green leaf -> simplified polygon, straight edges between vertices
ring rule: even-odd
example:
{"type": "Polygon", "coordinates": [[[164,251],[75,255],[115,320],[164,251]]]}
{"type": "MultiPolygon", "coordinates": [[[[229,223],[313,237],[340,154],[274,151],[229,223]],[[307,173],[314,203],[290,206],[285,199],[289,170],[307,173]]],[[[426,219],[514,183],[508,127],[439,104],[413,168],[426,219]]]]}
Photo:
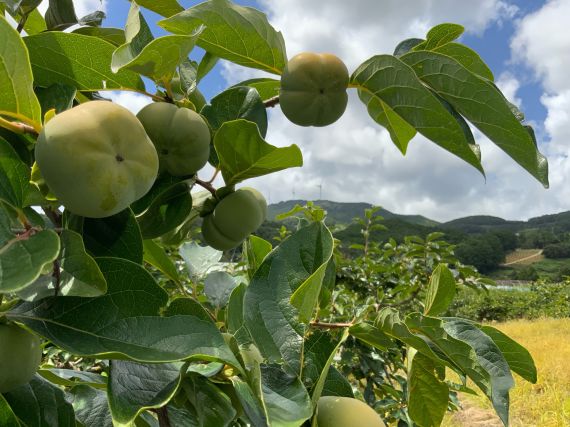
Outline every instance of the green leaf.
{"type": "Polygon", "coordinates": [[[86,385],[78,385],[70,389],[66,394],[67,399],[74,408],[77,420],[85,427],[113,427],[113,422],[110,411],[106,391],[93,388],[86,385]]]}
{"type": "Polygon", "coordinates": [[[28,16],[24,26],[24,31],[29,35],[33,35],[47,30],[47,26],[44,18],[41,14],[38,9],[34,9],[28,16]]]}
{"type": "Polygon", "coordinates": [[[149,206],[137,219],[143,239],[151,239],[156,238],[174,229],[185,221],[192,209],[192,197],[187,183],[183,182],[178,182],[157,195],[149,206]]]}
{"type": "MultiPolygon", "coordinates": [[[[208,312],[197,300],[187,297],[181,297],[173,299],[164,313],[165,316],[170,317],[180,315],[190,315],[198,318],[205,321],[210,321],[211,317],[208,312]]],[[[199,372],[203,375],[206,375],[202,372],[199,372]]]]}
{"type": "Polygon", "coordinates": [[[307,278],[307,279],[296,288],[290,299],[291,305],[295,307],[298,311],[300,321],[304,323],[309,323],[315,313],[315,309],[318,303],[319,296],[321,289],[327,270],[328,265],[333,255],[333,236],[325,226],[323,234],[317,244],[319,245],[322,252],[316,261],[322,263],[307,278]]]}
{"type": "Polygon", "coordinates": [[[546,158],[539,153],[531,137],[525,128],[513,114],[506,99],[493,83],[474,74],[451,57],[435,52],[418,51],[409,53],[401,57],[402,61],[411,66],[419,78],[447,101],[462,115],[472,123],[493,142],[545,186],[548,186],[548,166],[546,158]]]}
{"type": "Polygon", "coordinates": [[[252,277],[255,272],[259,267],[266,256],[271,252],[272,248],[271,243],[255,235],[251,235],[244,243],[243,248],[243,252],[248,269],[249,276],[252,277]]]}
{"type": "Polygon", "coordinates": [[[115,215],[109,217],[96,219],[79,217],[72,215],[70,217],[79,222],[82,226],[73,230],[82,234],[85,246],[88,252],[95,257],[112,257],[123,258],[139,264],[141,264],[143,258],[142,239],[139,227],[131,209],[126,209],[115,215]]]}
{"type": "MultiPolygon", "coordinates": [[[[458,24],[450,23],[443,23],[431,28],[427,34],[426,40],[424,44],[421,48],[427,50],[431,50],[449,43],[455,40],[462,35],[464,31],[464,27],[458,24]]],[[[416,49],[420,48],[418,46],[416,49]]]]}
{"type": "Polygon", "coordinates": [[[9,142],[8,142],[0,136],[0,199],[6,202],[15,208],[24,208],[35,191],[34,187],[30,182],[31,173],[29,168],[20,158],[9,142]]]}
{"type": "Polygon", "coordinates": [[[256,89],[260,96],[264,101],[279,95],[280,84],[280,80],[268,78],[257,78],[243,81],[231,87],[233,88],[236,87],[245,86],[250,87],[256,89]]]}
{"type": "Polygon", "coordinates": [[[204,284],[204,292],[211,304],[218,308],[222,308],[227,305],[230,297],[230,295],[237,285],[236,279],[229,274],[223,271],[215,271],[210,273],[205,277],[204,284]]]}
{"type": "Polygon", "coordinates": [[[230,378],[236,394],[241,405],[246,415],[247,415],[253,426],[260,427],[269,427],[267,423],[267,416],[263,407],[251,388],[247,383],[236,376],[230,378]]]}
{"type": "Polygon", "coordinates": [[[304,360],[303,383],[306,385],[310,384],[309,389],[313,407],[316,407],[317,403],[323,392],[324,387],[329,377],[329,371],[333,361],[339,349],[348,336],[348,328],[345,328],[339,337],[334,337],[329,333],[322,331],[316,331],[305,341],[304,350],[304,360]]]}
{"type": "Polygon", "coordinates": [[[18,114],[31,120],[37,123],[41,123],[41,112],[40,105],[33,91],[33,83],[34,79],[30,65],[30,59],[26,47],[17,31],[9,24],[3,16],[0,16],[0,40],[2,40],[0,47],[0,111],[4,111],[18,114]]]}
{"type": "Polygon", "coordinates": [[[389,349],[394,347],[394,342],[381,330],[373,325],[365,322],[357,323],[349,329],[350,334],[360,340],[382,351],[386,351],[389,349]]]}
{"type": "Polygon", "coordinates": [[[235,288],[234,288],[230,296],[227,309],[227,319],[226,326],[229,333],[236,335],[236,338],[240,344],[244,344],[239,338],[238,332],[242,327],[244,323],[244,315],[243,310],[244,298],[247,286],[246,284],[242,283],[235,288]]]}
{"type": "Polygon", "coordinates": [[[45,19],[48,30],[56,30],[61,31],[77,23],[77,18],[72,0],[49,0],[49,6],[45,15],[45,19]]]}
{"type": "Polygon", "coordinates": [[[106,389],[107,381],[107,377],[94,373],[86,371],[79,371],[72,369],[65,369],[52,368],[48,369],[39,369],[37,373],[50,382],[54,384],[66,387],[74,387],[80,385],[86,385],[100,389],[106,389]]]}
{"type": "Polygon", "coordinates": [[[199,375],[192,375],[183,382],[182,386],[189,401],[193,406],[197,414],[200,427],[228,427],[236,415],[236,412],[229,397],[220,391],[220,389],[207,379],[199,375]]]}
{"type": "Polygon", "coordinates": [[[449,389],[446,383],[437,377],[437,370],[441,365],[435,364],[433,360],[426,356],[420,353],[416,353],[413,357],[410,371],[408,375],[408,411],[409,415],[418,426],[425,427],[437,427],[441,425],[444,416],[447,411],[449,396],[449,389]]]}
{"type": "Polygon", "coordinates": [[[433,49],[433,51],[453,58],[471,72],[491,81],[493,81],[494,77],[491,70],[489,68],[476,52],[463,44],[455,43],[448,43],[433,49]]]}
{"type": "Polygon", "coordinates": [[[50,383],[38,375],[37,375],[28,383],[2,395],[23,425],[27,427],[76,427],[74,411],[70,403],[66,401],[63,391],[50,383]]]}
{"type": "Polygon", "coordinates": [[[86,27],[81,27],[74,30],[73,33],[80,34],[88,36],[97,37],[106,41],[118,47],[126,42],[125,33],[123,29],[106,27],[104,28],[100,27],[84,26],[86,27]]]}
{"type": "Polygon", "coordinates": [[[60,249],[58,235],[52,230],[37,231],[19,235],[10,232],[10,222],[4,210],[0,209],[0,294],[15,292],[24,288],[32,283],[39,277],[40,273],[52,263],[57,257],[60,249]]]}
{"type": "Polygon", "coordinates": [[[156,81],[169,80],[173,77],[177,66],[187,58],[189,53],[194,47],[200,31],[195,32],[197,33],[188,36],[174,35],[160,37],[147,44],[137,56],[132,56],[131,49],[123,49],[124,45],[118,48],[113,55],[111,67],[112,71],[116,73],[123,69],[127,69],[148,77],[156,81]]]}
{"type": "MultiPolygon", "coordinates": [[[[266,135],[268,122],[266,109],[262,100],[256,90],[248,87],[237,87],[226,90],[212,99],[210,104],[206,105],[202,108],[201,113],[207,120],[214,133],[225,123],[237,119],[244,119],[257,124],[260,133],[263,138],[266,135]]],[[[215,138],[212,139],[209,162],[214,166],[219,166],[219,157],[214,147],[215,138]]]]}
{"type": "Polygon", "coordinates": [[[48,87],[53,84],[59,83],[75,87],[79,90],[92,91],[107,89],[126,89],[145,90],[144,84],[137,74],[127,70],[115,74],[110,70],[111,59],[115,46],[108,42],[97,37],[84,35],[76,33],[54,32],[45,32],[24,38],[29,51],[35,83],[41,86],[48,87]]]}
{"type": "Polygon", "coordinates": [[[348,397],[355,398],[353,391],[352,386],[345,376],[342,375],[334,366],[330,366],[328,374],[322,392],[322,396],[333,396],[348,397]]]}
{"type": "Polygon", "coordinates": [[[273,427],[299,427],[303,422],[311,417],[313,412],[310,398],[305,388],[297,376],[288,374],[276,365],[261,365],[262,387],[262,396],[268,416],[268,424],[273,427]]]}
{"type": "Polygon", "coordinates": [[[62,295],[70,296],[93,297],[105,294],[107,290],[107,285],[104,277],[96,262],[86,251],[80,234],[70,230],[63,230],[60,235],[62,249],[60,254],[61,260],[61,281],[60,283],[62,295]]]}
{"type": "Polygon", "coordinates": [[[532,357],[528,350],[506,335],[492,326],[482,325],[478,326],[484,333],[490,337],[500,350],[508,363],[511,370],[533,384],[537,382],[537,371],[532,357]]]}
{"type": "Polygon", "coordinates": [[[207,51],[202,58],[198,66],[197,71],[196,80],[198,84],[215,66],[219,62],[219,58],[207,51]]]}
{"type": "Polygon", "coordinates": [[[73,102],[77,91],[75,87],[57,83],[47,88],[36,87],[35,91],[41,105],[42,113],[44,116],[50,109],[55,109],[56,113],[60,113],[73,107],[73,102]]]}
{"type": "Polygon", "coordinates": [[[404,124],[407,123],[424,136],[451,153],[465,161],[483,173],[479,155],[465,135],[464,130],[454,117],[422,83],[415,74],[413,70],[399,59],[389,55],[378,55],[364,62],[353,74],[350,82],[357,87],[359,96],[363,103],[367,106],[370,116],[381,125],[389,124],[390,133],[398,138],[395,143],[401,150],[405,149],[412,133],[410,127],[404,124]],[[389,107],[388,111],[385,106],[389,107]]]}
{"type": "Polygon", "coordinates": [[[143,240],[143,257],[144,261],[152,265],[158,269],[170,279],[177,283],[180,283],[180,277],[174,263],[165,251],[159,244],[152,240],[143,240]]]}
{"type": "Polygon", "coordinates": [[[267,116],[266,109],[261,98],[256,90],[249,87],[242,86],[231,88],[221,93],[212,99],[209,104],[202,109],[201,114],[205,116],[215,132],[226,122],[238,119],[244,119],[257,124],[261,136],[265,138],[267,131],[267,116]]]}
{"type": "Polygon", "coordinates": [[[245,324],[262,355],[271,362],[282,361],[295,372],[300,372],[300,367],[304,331],[304,327],[299,321],[299,311],[289,302],[295,291],[300,287],[328,261],[332,248],[332,240],[330,232],[322,223],[314,223],[301,229],[291,236],[268,255],[254,275],[246,291],[244,299],[244,316],[245,324]]]}
{"type": "Polygon", "coordinates": [[[509,391],[514,385],[514,381],[510,371],[509,365],[505,359],[499,348],[490,337],[470,322],[463,319],[446,318],[443,323],[443,327],[450,336],[471,346],[477,355],[477,360],[490,377],[490,398],[495,409],[505,426],[508,426],[509,412],[509,391]]]}
{"type": "Polygon", "coordinates": [[[160,15],[165,17],[169,17],[184,10],[184,8],[178,4],[177,0],[163,0],[159,1],[153,0],[137,0],[137,3],[141,6],[146,8],[160,15]]]}
{"type": "Polygon", "coordinates": [[[192,279],[196,280],[204,277],[212,267],[218,266],[223,254],[224,253],[208,246],[200,246],[195,242],[189,242],[182,245],[179,251],[186,264],[187,269],[192,279]]]}
{"type": "Polygon", "coordinates": [[[217,132],[214,139],[214,145],[220,161],[220,166],[226,186],[234,185],[246,179],[257,177],[292,167],[300,167],[303,163],[302,154],[297,145],[279,148],[271,145],[264,141],[256,124],[245,120],[241,119],[224,123],[217,132]]]}
{"type": "Polygon", "coordinates": [[[7,427],[20,427],[20,424],[16,416],[10,407],[8,403],[1,393],[0,396],[0,425],[7,427]]]}
{"type": "Polygon", "coordinates": [[[110,363],[108,390],[109,407],[114,421],[120,425],[130,425],[139,414],[146,409],[159,408],[163,406],[173,397],[181,383],[184,372],[182,363],[143,364],[134,362],[117,360],[110,363]]]}
{"type": "Polygon", "coordinates": [[[211,0],[199,4],[164,20],[158,22],[158,25],[175,34],[191,34],[202,25],[206,26],[197,43],[201,47],[212,54],[240,65],[263,70],[271,73],[280,74],[287,61],[284,40],[280,32],[276,31],[269,23],[265,14],[253,8],[240,6],[226,0],[211,0]]]}
{"type": "Polygon", "coordinates": [[[399,43],[396,47],[393,54],[394,56],[398,57],[408,52],[425,41],[424,39],[414,38],[409,38],[411,39],[406,39],[399,43]]]}
{"type": "Polygon", "coordinates": [[[98,262],[108,284],[108,291],[106,295],[94,298],[69,297],[47,298],[37,302],[20,304],[6,314],[9,318],[23,323],[58,346],[76,355],[114,359],[130,359],[141,362],[170,362],[192,358],[202,360],[221,361],[239,368],[239,363],[226,345],[220,333],[214,323],[189,315],[176,315],[160,318],[159,313],[167,303],[168,295],[140,265],[119,258],[98,258],[98,262]]]}
{"type": "Polygon", "coordinates": [[[426,294],[424,314],[435,316],[444,312],[449,306],[455,297],[456,287],[456,283],[453,274],[445,264],[439,264],[432,273],[426,294]]]}

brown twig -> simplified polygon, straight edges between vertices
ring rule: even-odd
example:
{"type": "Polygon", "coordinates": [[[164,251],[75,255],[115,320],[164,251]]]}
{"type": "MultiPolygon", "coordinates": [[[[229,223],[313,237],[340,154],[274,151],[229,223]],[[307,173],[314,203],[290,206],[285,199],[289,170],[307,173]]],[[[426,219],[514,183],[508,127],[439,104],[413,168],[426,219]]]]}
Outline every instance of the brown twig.
{"type": "Polygon", "coordinates": [[[318,321],[312,321],[310,324],[311,327],[327,329],[331,329],[348,328],[353,326],[353,322],[337,323],[331,323],[321,322],[317,320],[318,321]]]}
{"type": "Polygon", "coordinates": [[[195,183],[199,185],[209,191],[213,195],[217,194],[216,193],[216,189],[212,186],[210,182],[203,181],[197,178],[195,179],[195,183]]]}
{"type": "Polygon", "coordinates": [[[157,416],[158,414],[159,427],[171,427],[171,424],[169,419],[168,412],[166,407],[161,407],[156,410],[157,416]]]}
{"type": "Polygon", "coordinates": [[[46,215],[51,221],[55,227],[61,229],[62,227],[62,215],[58,210],[53,208],[50,206],[42,206],[42,209],[46,215]]]}
{"type": "Polygon", "coordinates": [[[58,296],[60,290],[61,278],[61,272],[59,259],[56,259],[53,263],[53,271],[52,275],[54,279],[54,296],[58,296]]]}
{"type": "Polygon", "coordinates": [[[265,107],[268,108],[272,108],[276,106],[279,102],[279,97],[278,95],[263,101],[265,107]]]}

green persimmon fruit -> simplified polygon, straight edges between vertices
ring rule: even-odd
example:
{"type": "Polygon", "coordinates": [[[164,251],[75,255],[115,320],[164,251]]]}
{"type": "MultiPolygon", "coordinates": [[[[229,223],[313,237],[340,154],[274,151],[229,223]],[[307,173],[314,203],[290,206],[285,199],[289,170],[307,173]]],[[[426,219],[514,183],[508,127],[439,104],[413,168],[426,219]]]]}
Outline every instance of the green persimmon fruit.
{"type": "Polygon", "coordinates": [[[6,393],[30,381],[36,372],[40,364],[42,356],[41,343],[40,339],[35,335],[20,327],[13,323],[11,324],[0,324],[0,393],[6,393]]]}
{"type": "Polygon", "coordinates": [[[372,408],[362,401],[353,398],[332,396],[324,396],[319,399],[317,407],[317,423],[319,427],[385,427],[384,423],[380,417],[372,408]]]}
{"type": "Polygon", "coordinates": [[[147,105],[139,112],[137,116],[155,146],[159,156],[161,170],[165,170],[172,175],[177,176],[193,175],[206,164],[210,153],[210,130],[203,118],[197,113],[187,108],[180,108],[173,104],[162,102],[158,102],[147,105]]]}
{"type": "Polygon", "coordinates": [[[254,231],[258,229],[265,219],[267,211],[267,204],[265,199],[261,193],[254,189],[249,187],[243,187],[228,195],[218,202],[213,211],[213,212],[204,217],[202,227],[202,232],[204,239],[209,246],[219,250],[228,250],[237,246],[254,231]]]}
{"type": "Polygon", "coordinates": [[[288,62],[282,74],[279,101],[283,114],[292,122],[301,126],[327,126],[338,120],[343,114],[346,108],[348,100],[347,90],[349,81],[349,76],[347,67],[337,56],[325,53],[321,54],[307,52],[296,55],[288,62]]]}
{"type": "Polygon", "coordinates": [[[43,177],[49,188],[63,206],[72,213],[86,217],[99,218],[110,216],[120,212],[147,193],[155,181],[158,171],[158,158],[156,150],[136,116],[127,109],[117,104],[106,101],[90,101],[58,114],[47,123],[41,131],[35,147],[35,158],[43,177]]]}

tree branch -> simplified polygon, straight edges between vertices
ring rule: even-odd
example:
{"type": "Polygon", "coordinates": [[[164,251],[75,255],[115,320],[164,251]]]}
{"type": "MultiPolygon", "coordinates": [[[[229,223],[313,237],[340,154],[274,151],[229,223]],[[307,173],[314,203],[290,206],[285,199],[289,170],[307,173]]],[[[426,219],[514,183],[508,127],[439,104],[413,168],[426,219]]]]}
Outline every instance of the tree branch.
{"type": "Polygon", "coordinates": [[[203,181],[197,178],[195,179],[195,183],[199,185],[209,191],[213,195],[217,194],[216,193],[216,189],[212,186],[210,182],[203,181]]]}
{"type": "Polygon", "coordinates": [[[156,410],[157,416],[158,414],[159,427],[171,427],[171,426],[168,414],[167,409],[166,407],[161,407],[156,410]]]}
{"type": "Polygon", "coordinates": [[[331,323],[321,322],[317,320],[318,321],[312,321],[310,324],[311,327],[327,329],[333,329],[348,328],[353,326],[353,322],[341,323],[331,323]]]}
{"type": "Polygon", "coordinates": [[[279,96],[275,96],[273,97],[268,99],[264,101],[263,102],[265,107],[268,108],[272,108],[276,106],[279,102],[279,96]]]}
{"type": "Polygon", "coordinates": [[[3,127],[15,133],[24,134],[29,134],[35,137],[39,135],[38,131],[31,126],[20,122],[11,122],[1,117],[0,118],[0,127],[3,127]]]}

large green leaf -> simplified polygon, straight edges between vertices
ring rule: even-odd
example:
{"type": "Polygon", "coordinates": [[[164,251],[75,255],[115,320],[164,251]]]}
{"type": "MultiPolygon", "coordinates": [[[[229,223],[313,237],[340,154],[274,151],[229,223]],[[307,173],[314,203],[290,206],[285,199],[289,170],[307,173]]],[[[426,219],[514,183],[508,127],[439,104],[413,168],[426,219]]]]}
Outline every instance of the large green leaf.
{"type": "Polygon", "coordinates": [[[273,427],[297,427],[312,416],[312,407],[309,395],[298,377],[287,373],[279,367],[275,365],[261,365],[262,391],[262,396],[268,416],[269,425],[273,427]]]}
{"type": "Polygon", "coordinates": [[[177,0],[162,0],[158,1],[154,0],[137,0],[137,3],[141,6],[146,8],[160,15],[165,17],[169,17],[184,10],[184,8],[178,4],[177,0]]]}
{"type": "MultiPolygon", "coordinates": [[[[431,50],[449,43],[453,41],[463,34],[464,30],[464,27],[458,24],[450,23],[444,23],[435,26],[428,31],[426,38],[426,40],[421,48],[427,50],[431,50]]],[[[416,49],[420,49],[420,46],[417,46],[416,49]]]]}
{"type": "Polygon", "coordinates": [[[213,322],[190,315],[175,315],[160,318],[159,313],[167,303],[168,295],[140,265],[119,258],[97,258],[108,285],[107,295],[94,298],[69,297],[47,298],[37,302],[20,304],[8,313],[8,317],[23,323],[58,346],[77,355],[136,360],[142,362],[169,362],[192,358],[202,360],[219,360],[239,368],[239,363],[228,348],[213,322]]]}
{"type": "Polygon", "coordinates": [[[156,238],[174,229],[184,222],[191,212],[192,206],[192,197],[187,183],[183,182],[178,182],[157,195],[152,201],[149,207],[140,215],[137,219],[143,239],[151,239],[156,238]]]}
{"type": "Polygon", "coordinates": [[[231,88],[221,93],[212,99],[209,104],[204,107],[201,112],[208,120],[211,127],[216,131],[222,126],[225,122],[238,119],[244,119],[256,123],[259,129],[260,134],[265,138],[267,131],[267,116],[266,109],[258,92],[253,88],[245,86],[231,88]]]}
{"type": "Polygon", "coordinates": [[[435,316],[444,312],[448,307],[454,298],[456,289],[456,284],[453,274],[445,264],[439,264],[432,273],[426,294],[424,314],[435,316]]]}
{"type": "Polygon", "coordinates": [[[303,382],[309,389],[313,406],[317,406],[316,405],[323,392],[323,389],[329,377],[330,368],[335,357],[340,347],[344,342],[348,336],[348,330],[344,329],[340,335],[333,337],[330,333],[322,331],[316,331],[305,341],[304,350],[304,359],[303,382]]]}
{"type": "Polygon", "coordinates": [[[40,275],[43,270],[57,258],[60,247],[58,235],[53,230],[31,231],[27,232],[21,231],[17,234],[11,230],[11,222],[5,210],[0,206],[0,294],[15,292],[24,288],[34,282],[40,275]]]}
{"type": "Polygon", "coordinates": [[[0,425],[8,427],[20,427],[20,424],[16,416],[3,396],[0,393],[0,425]]]}
{"type": "Polygon", "coordinates": [[[36,375],[30,382],[2,395],[8,403],[12,410],[25,427],[76,427],[74,412],[73,407],[66,400],[63,391],[59,388],[53,385],[38,375],[36,375]]]}
{"type": "Polygon", "coordinates": [[[152,265],[158,269],[170,279],[177,283],[180,283],[180,277],[175,264],[171,258],[169,257],[164,248],[154,241],[152,240],[143,240],[143,255],[144,261],[152,265]]]}
{"type": "Polygon", "coordinates": [[[71,230],[63,230],[60,235],[62,248],[60,256],[61,258],[61,292],[63,295],[72,296],[93,297],[103,295],[107,290],[106,280],[94,259],[86,252],[81,235],[71,230]]]}
{"type": "Polygon", "coordinates": [[[243,243],[243,253],[248,269],[250,279],[263,261],[273,248],[271,243],[258,236],[252,235],[243,243]]]}
{"type": "Polygon", "coordinates": [[[235,278],[228,273],[223,271],[214,271],[207,275],[204,280],[204,293],[207,297],[209,302],[214,306],[221,309],[227,305],[231,294],[238,284],[235,278]]]}
{"type": "Polygon", "coordinates": [[[545,186],[548,186],[548,166],[546,158],[540,154],[529,132],[514,115],[506,99],[493,83],[474,74],[453,58],[436,52],[420,51],[408,53],[399,58],[409,65],[420,79],[451,104],[459,113],[465,117],[492,141],[545,186]]]}
{"type": "Polygon", "coordinates": [[[77,23],[77,18],[72,0],[49,0],[49,6],[46,12],[45,17],[46,24],[48,29],[61,31],[77,23]]]}
{"type": "Polygon", "coordinates": [[[244,411],[250,420],[253,426],[258,427],[269,427],[267,423],[267,416],[264,409],[261,404],[261,403],[247,382],[236,376],[230,378],[231,381],[238,399],[241,404],[244,411]]]}
{"type": "Polygon", "coordinates": [[[154,364],[144,364],[128,361],[110,361],[108,392],[109,405],[113,419],[118,425],[129,425],[143,410],[162,407],[174,396],[184,375],[183,362],[154,364]]]}
{"type": "Polygon", "coordinates": [[[30,169],[21,159],[11,145],[4,139],[0,136],[0,199],[6,202],[16,208],[22,208],[28,205],[28,202],[36,191],[34,187],[30,182],[30,169]]]}
{"type": "Polygon", "coordinates": [[[269,23],[265,14],[251,7],[245,7],[234,4],[228,0],[209,0],[188,9],[158,23],[162,27],[175,34],[191,34],[202,25],[207,26],[198,41],[198,45],[214,55],[243,66],[259,69],[280,75],[287,61],[284,41],[281,33],[276,31],[269,23]]]}
{"type": "Polygon", "coordinates": [[[501,351],[509,365],[510,369],[518,374],[529,382],[536,383],[537,379],[537,371],[532,357],[528,350],[506,335],[497,329],[487,325],[478,326],[485,334],[489,336],[501,351]]]}
{"type": "Polygon", "coordinates": [[[144,84],[138,75],[128,70],[121,71],[116,74],[111,71],[111,59],[115,46],[108,42],[97,37],[75,33],[55,32],[45,32],[24,38],[29,51],[35,83],[41,86],[47,87],[56,83],[60,83],[75,87],[80,90],[91,91],[106,89],[131,89],[144,90],[144,84]]]}
{"type": "Polygon", "coordinates": [[[255,123],[240,119],[224,123],[217,132],[214,139],[214,145],[220,161],[220,166],[224,180],[227,186],[234,185],[246,179],[257,177],[292,167],[300,167],[303,163],[302,154],[298,146],[294,144],[290,146],[279,148],[271,145],[264,141],[260,134],[258,127],[255,123]]]}
{"type": "Polygon", "coordinates": [[[99,389],[106,389],[107,381],[107,377],[105,376],[87,371],[80,371],[72,369],[49,368],[40,368],[37,373],[53,384],[68,387],[74,387],[80,385],[87,385],[99,389]]]}
{"type": "Polygon", "coordinates": [[[73,33],[96,37],[100,38],[116,46],[120,46],[126,42],[124,30],[119,28],[102,27],[98,27],[84,26],[86,27],[81,27],[74,30],[73,33]]]}
{"type": "Polygon", "coordinates": [[[236,411],[229,397],[205,377],[198,375],[192,375],[183,381],[182,387],[189,401],[193,406],[197,415],[200,427],[228,427],[236,415],[236,411]]]}
{"type": "MultiPolygon", "coordinates": [[[[245,324],[262,355],[271,362],[283,360],[294,372],[300,372],[304,329],[298,318],[299,312],[290,302],[291,296],[329,260],[332,247],[332,238],[329,230],[322,223],[314,223],[301,229],[287,239],[267,256],[254,275],[246,291],[244,299],[244,316],[245,324]]],[[[315,282],[313,286],[320,285],[315,282]]]]}
{"type": "Polygon", "coordinates": [[[0,45],[0,110],[17,114],[32,120],[37,123],[41,123],[41,111],[39,103],[33,91],[33,79],[29,56],[26,47],[17,31],[8,23],[4,17],[0,15],[0,39],[2,42],[0,45]]]}
{"type": "MultiPolygon", "coordinates": [[[[204,106],[200,113],[205,116],[211,128],[216,132],[225,123],[232,120],[243,119],[256,123],[263,139],[266,135],[268,122],[266,109],[260,96],[255,89],[247,87],[233,87],[221,93],[212,99],[209,104],[204,106]]],[[[215,166],[219,166],[219,159],[212,140],[209,162],[215,166]]]]}
{"type": "Polygon", "coordinates": [[[326,378],[322,393],[322,396],[335,396],[355,398],[352,386],[345,376],[340,373],[334,366],[330,366],[328,374],[326,378]]]}
{"type": "Polygon", "coordinates": [[[77,91],[75,87],[56,83],[47,88],[37,87],[35,89],[36,93],[41,105],[42,113],[44,115],[53,108],[57,114],[73,107],[73,102],[77,91]]]}
{"type": "Polygon", "coordinates": [[[350,335],[351,335],[368,344],[382,351],[386,351],[394,346],[394,342],[382,330],[371,324],[364,322],[360,322],[349,328],[350,335]]]}
{"type": "Polygon", "coordinates": [[[378,55],[364,62],[352,75],[351,82],[358,90],[359,97],[365,104],[371,117],[380,124],[387,127],[391,135],[395,137],[395,143],[404,153],[408,142],[413,135],[412,128],[446,150],[462,159],[483,173],[478,150],[466,135],[464,130],[455,118],[417,77],[412,69],[396,57],[389,55],[378,55]]]}
{"type": "Polygon", "coordinates": [[[433,49],[433,51],[453,58],[471,72],[491,81],[493,81],[494,77],[490,69],[475,51],[464,45],[459,43],[448,43],[433,49]]]}
{"type": "Polygon", "coordinates": [[[411,368],[408,374],[408,412],[413,421],[419,426],[424,427],[439,427],[447,410],[449,398],[449,389],[446,383],[438,377],[437,372],[442,366],[437,364],[430,358],[420,353],[416,353],[411,362],[411,368]]]}
{"type": "Polygon", "coordinates": [[[93,388],[87,385],[77,385],[70,389],[66,394],[67,399],[75,410],[76,419],[81,422],[84,427],[114,427],[109,407],[106,391],[93,388]]]}
{"type": "Polygon", "coordinates": [[[127,259],[136,263],[142,263],[143,255],[143,249],[141,233],[135,217],[130,209],[126,209],[119,213],[109,217],[96,219],[79,217],[71,215],[72,221],[81,224],[73,230],[82,234],[85,246],[88,252],[95,257],[115,257],[127,259]]]}
{"type": "Polygon", "coordinates": [[[233,86],[234,87],[247,86],[256,89],[262,99],[265,100],[272,98],[279,95],[280,84],[280,80],[268,78],[256,78],[244,81],[243,81],[233,86]]]}

